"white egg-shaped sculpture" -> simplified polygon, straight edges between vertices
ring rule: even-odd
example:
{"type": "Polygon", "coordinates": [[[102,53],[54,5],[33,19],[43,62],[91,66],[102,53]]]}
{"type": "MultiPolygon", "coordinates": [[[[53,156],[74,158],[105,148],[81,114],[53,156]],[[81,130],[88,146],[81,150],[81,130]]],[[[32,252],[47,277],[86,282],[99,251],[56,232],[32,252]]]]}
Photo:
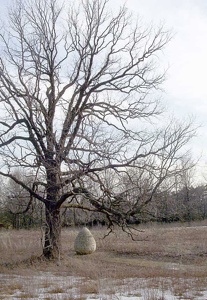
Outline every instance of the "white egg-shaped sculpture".
{"type": "Polygon", "coordinates": [[[93,253],[96,249],[96,242],[92,234],[88,228],[85,227],[84,226],[78,234],[75,240],[74,247],[75,250],[77,254],[84,255],[93,253]]]}

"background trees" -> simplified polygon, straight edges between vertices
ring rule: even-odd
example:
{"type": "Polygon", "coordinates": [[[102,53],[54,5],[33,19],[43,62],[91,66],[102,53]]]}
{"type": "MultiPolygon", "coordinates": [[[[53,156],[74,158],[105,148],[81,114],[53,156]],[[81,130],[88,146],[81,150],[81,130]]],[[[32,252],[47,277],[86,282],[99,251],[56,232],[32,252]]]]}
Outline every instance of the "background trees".
{"type": "MultiPolygon", "coordinates": [[[[29,228],[39,226],[43,223],[43,217],[44,209],[43,205],[31,197],[29,192],[27,191],[20,185],[11,179],[9,179],[4,185],[3,192],[4,190],[4,210],[7,216],[7,226],[11,226],[16,229],[25,228],[29,228]]],[[[16,178],[31,188],[34,180],[31,175],[29,176],[22,171],[16,170],[13,175],[16,178]]]]}
{"type": "Polygon", "coordinates": [[[1,35],[0,86],[1,114],[0,129],[1,169],[0,174],[11,179],[28,193],[32,199],[36,199],[45,205],[46,223],[44,254],[47,258],[58,257],[60,250],[61,207],[66,200],[72,205],[80,209],[105,214],[110,229],[116,224],[126,229],[126,219],[139,214],[150,203],[158,188],[168,176],[175,174],[178,162],[183,154],[179,151],[186,144],[193,134],[190,124],[180,125],[172,122],[164,128],[150,126],[153,117],[158,117],[161,111],[155,95],[157,90],[164,79],[164,73],[159,71],[159,54],[171,38],[164,28],[143,28],[138,20],[133,21],[125,6],[121,7],[114,14],[107,0],[86,0],[70,5],[68,15],[56,0],[38,0],[25,3],[17,1],[11,10],[9,16],[9,24],[1,35]],[[17,166],[24,169],[25,174],[31,175],[32,186],[16,176],[14,171],[17,166]],[[129,202],[127,196],[135,193],[135,187],[141,189],[136,198],[129,202]],[[141,181],[141,185],[134,181],[135,172],[141,181]]]}

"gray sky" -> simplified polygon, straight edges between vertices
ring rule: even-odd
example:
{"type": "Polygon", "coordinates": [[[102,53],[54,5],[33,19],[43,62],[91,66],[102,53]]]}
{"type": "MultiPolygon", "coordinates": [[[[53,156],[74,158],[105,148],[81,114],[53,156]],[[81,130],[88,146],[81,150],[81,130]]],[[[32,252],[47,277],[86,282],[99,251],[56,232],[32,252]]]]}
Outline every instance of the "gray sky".
{"type": "MultiPolygon", "coordinates": [[[[143,22],[149,23],[152,22],[158,25],[162,22],[167,28],[173,32],[174,36],[172,40],[164,51],[162,56],[164,68],[170,66],[167,75],[167,79],[163,86],[164,90],[162,97],[164,104],[170,113],[181,119],[186,119],[189,115],[195,117],[197,124],[202,125],[198,131],[198,136],[194,139],[190,145],[194,157],[202,156],[199,164],[201,177],[205,175],[207,181],[207,75],[206,77],[207,69],[207,0],[115,0],[111,0],[112,5],[118,6],[124,3],[134,13],[142,17],[143,22]]],[[[0,0],[1,8],[0,15],[5,14],[5,5],[12,2],[11,0],[0,0]]]]}
{"type": "MultiPolygon", "coordinates": [[[[190,144],[194,158],[201,156],[199,164],[199,175],[202,180],[203,174],[207,178],[207,0],[127,0],[126,3],[129,8],[142,17],[143,21],[152,22],[159,25],[162,21],[168,29],[172,30],[174,37],[164,51],[162,59],[165,65],[170,65],[167,74],[167,79],[163,86],[165,92],[162,95],[163,100],[170,114],[172,114],[181,119],[185,119],[189,116],[195,117],[195,123],[202,126],[198,130],[198,135],[190,144]]],[[[120,0],[120,3],[125,2],[120,0]]]]}

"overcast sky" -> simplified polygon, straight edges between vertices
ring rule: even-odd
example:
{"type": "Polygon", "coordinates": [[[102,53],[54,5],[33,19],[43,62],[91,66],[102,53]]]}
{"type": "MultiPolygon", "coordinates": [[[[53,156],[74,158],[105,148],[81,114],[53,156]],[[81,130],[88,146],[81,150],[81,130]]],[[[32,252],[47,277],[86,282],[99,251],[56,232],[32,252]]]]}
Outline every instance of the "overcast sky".
{"type": "MultiPolygon", "coordinates": [[[[140,15],[145,22],[152,22],[159,25],[160,22],[164,22],[165,26],[175,35],[164,51],[164,63],[169,65],[166,82],[163,86],[165,91],[162,97],[165,104],[169,112],[184,120],[188,116],[194,116],[197,124],[201,125],[198,131],[198,136],[194,139],[190,145],[194,157],[202,156],[199,164],[200,166],[199,172],[203,173],[207,180],[207,0],[127,0],[126,3],[129,8],[140,15]]],[[[120,0],[120,3],[125,2],[120,0]]]]}
{"type": "MultiPolygon", "coordinates": [[[[170,66],[167,75],[167,79],[163,87],[165,91],[162,96],[164,103],[171,114],[183,119],[193,115],[196,119],[196,123],[203,126],[198,131],[198,135],[190,145],[194,157],[198,156],[202,154],[202,158],[200,161],[201,170],[205,175],[207,181],[207,75],[206,77],[207,69],[207,0],[115,0],[111,0],[112,4],[118,5],[125,3],[128,8],[136,14],[140,15],[143,21],[147,23],[152,22],[158,25],[163,22],[167,29],[171,30],[174,36],[164,52],[163,57],[164,66],[170,66]]],[[[12,0],[0,0],[1,8],[1,16],[5,12],[4,7],[12,0]]]]}

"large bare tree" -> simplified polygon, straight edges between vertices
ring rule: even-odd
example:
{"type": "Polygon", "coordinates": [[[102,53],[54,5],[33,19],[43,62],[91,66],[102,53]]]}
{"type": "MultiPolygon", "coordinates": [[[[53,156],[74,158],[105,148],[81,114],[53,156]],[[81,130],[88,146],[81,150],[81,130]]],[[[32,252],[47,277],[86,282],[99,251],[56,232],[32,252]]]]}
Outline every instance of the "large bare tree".
{"type": "Polygon", "coordinates": [[[174,172],[180,148],[188,141],[192,134],[190,125],[181,126],[170,123],[165,129],[145,130],[156,126],[148,126],[147,122],[152,120],[153,116],[159,116],[161,111],[155,96],[160,85],[164,79],[164,72],[159,73],[159,54],[170,39],[170,35],[162,28],[143,28],[141,24],[129,14],[124,5],[115,13],[107,0],[84,0],[73,3],[67,7],[59,6],[60,0],[33,0],[15,2],[9,13],[8,23],[1,29],[0,88],[1,113],[0,132],[1,175],[9,177],[24,188],[33,197],[45,204],[46,225],[43,253],[46,258],[55,258],[59,255],[61,223],[60,218],[60,208],[67,201],[73,207],[89,210],[100,211],[106,215],[110,227],[115,223],[125,228],[125,219],[138,213],[151,199],[156,190],[170,172],[174,172]],[[146,172],[150,179],[150,185],[141,202],[138,196],[134,202],[123,210],[121,204],[127,185],[120,184],[122,176],[127,174],[128,169],[139,170],[139,174],[146,172]],[[15,167],[23,168],[35,178],[32,188],[15,176],[15,167]]]}

